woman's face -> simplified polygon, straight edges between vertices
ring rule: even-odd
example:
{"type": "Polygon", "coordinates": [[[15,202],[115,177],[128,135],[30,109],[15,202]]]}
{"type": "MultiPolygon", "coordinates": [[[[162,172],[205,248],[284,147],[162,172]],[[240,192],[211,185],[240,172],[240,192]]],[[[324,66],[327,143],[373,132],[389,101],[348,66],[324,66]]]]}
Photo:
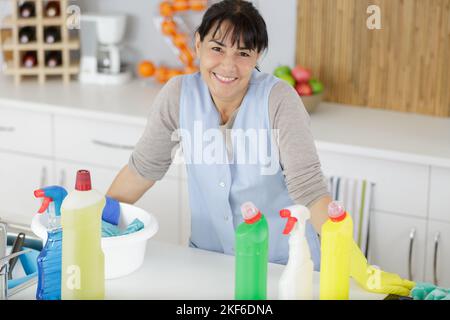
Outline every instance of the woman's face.
{"type": "MultiPolygon", "coordinates": [[[[207,84],[213,98],[218,99],[223,102],[231,102],[241,99],[246,92],[253,70],[257,64],[260,54],[255,50],[251,51],[245,48],[238,48],[238,41],[233,47],[231,43],[231,32],[229,32],[226,38],[222,39],[225,32],[228,26],[228,22],[224,21],[213,39],[214,26],[202,42],[198,33],[196,35],[196,53],[200,63],[200,71],[203,79],[207,84]]],[[[242,41],[239,42],[244,45],[242,41]]]]}

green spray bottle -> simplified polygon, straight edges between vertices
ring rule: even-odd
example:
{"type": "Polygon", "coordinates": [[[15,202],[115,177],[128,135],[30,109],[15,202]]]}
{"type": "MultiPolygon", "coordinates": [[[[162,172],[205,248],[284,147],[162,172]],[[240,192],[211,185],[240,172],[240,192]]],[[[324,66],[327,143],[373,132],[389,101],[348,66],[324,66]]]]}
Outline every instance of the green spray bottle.
{"type": "Polygon", "coordinates": [[[265,300],[267,293],[267,277],[269,232],[267,220],[256,207],[252,202],[247,202],[241,205],[241,212],[245,221],[239,225],[236,231],[235,238],[236,255],[235,256],[235,299],[240,300],[265,300]]]}

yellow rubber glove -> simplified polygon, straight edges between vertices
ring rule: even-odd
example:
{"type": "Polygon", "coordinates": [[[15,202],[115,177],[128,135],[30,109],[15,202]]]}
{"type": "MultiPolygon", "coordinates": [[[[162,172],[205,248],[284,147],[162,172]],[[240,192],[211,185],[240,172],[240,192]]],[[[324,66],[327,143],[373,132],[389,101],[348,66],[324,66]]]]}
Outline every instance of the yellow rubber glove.
{"type": "Polygon", "coordinates": [[[409,296],[411,289],[415,287],[415,282],[403,279],[398,275],[393,273],[387,273],[368,264],[367,260],[355,241],[352,241],[351,264],[351,269],[350,273],[352,278],[364,289],[370,292],[386,294],[395,294],[401,296],[409,296]]]}

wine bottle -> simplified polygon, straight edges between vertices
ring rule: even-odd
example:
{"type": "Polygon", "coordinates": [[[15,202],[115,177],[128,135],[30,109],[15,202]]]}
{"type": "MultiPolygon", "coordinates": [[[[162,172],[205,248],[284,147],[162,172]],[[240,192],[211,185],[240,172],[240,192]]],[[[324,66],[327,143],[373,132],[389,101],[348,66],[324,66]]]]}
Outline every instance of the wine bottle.
{"type": "Polygon", "coordinates": [[[46,43],[54,43],[60,41],[61,37],[59,28],[55,27],[49,27],[44,29],[44,38],[46,43]]]}
{"type": "Polygon", "coordinates": [[[60,15],[60,5],[58,1],[48,1],[44,9],[45,15],[48,17],[55,17],[60,15]]]}
{"type": "Polygon", "coordinates": [[[22,58],[22,65],[27,68],[32,68],[36,66],[37,62],[37,57],[36,52],[30,51],[29,51],[25,53],[22,58]]]}
{"type": "Polygon", "coordinates": [[[51,52],[47,52],[45,58],[47,68],[48,67],[52,68],[60,66],[62,62],[61,52],[59,51],[49,51],[51,52]]]}
{"type": "Polygon", "coordinates": [[[20,29],[19,34],[19,42],[25,44],[30,42],[35,41],[36,38],[35,29],[31,27],[24,27],[20,29]]]}
{"type": "Polygon", "coordinates": [[[29,18],[35,16],[35,5],[34,3],[29,1],[22,2],[24,3],[19,4],[19,16],[22,18],[29,18]]]}

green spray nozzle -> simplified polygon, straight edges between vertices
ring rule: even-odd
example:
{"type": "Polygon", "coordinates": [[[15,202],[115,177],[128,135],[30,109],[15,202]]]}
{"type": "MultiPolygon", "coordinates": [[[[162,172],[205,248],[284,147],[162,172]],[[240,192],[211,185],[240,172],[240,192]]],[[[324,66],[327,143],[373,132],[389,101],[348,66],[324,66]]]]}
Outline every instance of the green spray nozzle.
{"type": "Polygon", "coordinates": [[[47,210],[51,202],[54,202],[55,208],[55,216],[60,216],[61,212],[61,206],[63,201],[68,193],[63,187],[59,186],[50,186],[39,189],[35,190],[34,193],[35,197],[40,198],[44,198],[43,203],[37,213],[42,213],[47,210]]]}

